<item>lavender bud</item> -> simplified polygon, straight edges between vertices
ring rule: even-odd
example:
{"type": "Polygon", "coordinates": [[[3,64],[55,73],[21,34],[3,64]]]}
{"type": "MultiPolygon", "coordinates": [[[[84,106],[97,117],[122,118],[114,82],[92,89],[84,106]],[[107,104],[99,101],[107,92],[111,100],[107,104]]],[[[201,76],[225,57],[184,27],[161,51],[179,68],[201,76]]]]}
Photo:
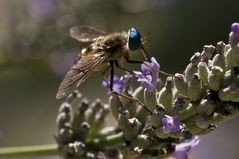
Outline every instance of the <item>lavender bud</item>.
{"type": "Polygon", "coordinates": [[[190,58],[190,62],[191,62],[193,66],[198,66],[196,65],[200,62],[201,58],[201,54],[198,52],[194,53],[194,55],[190,58]]]}
{"type": "Polygon", "coordinates": [[[72,108],[70,104],[66,102],[63,102],[59,108],[58,113],[64,112],[68,114],[72,112],[72,108]]]}
{"type": "Polygon", "coordinates": [[[91,130],[89,136],[90,137],[92,138],[98,135],[98,133],[105,125],[105,118],[109,112],[110,111],[106,108],[103,109],[97,113],[95,122],[92,126],[91,124],[91,130]]]}
{"type": "Polygon", "coordinates": [[[178,91],[178,93],[183,95],[187,96],[187,83],[186,85],[185,80],[183,74],[179,74],[177,73],[175,74],[176,78],[174,78],[174,84],[178,91]]]}
{"type": "Polygon", "coordinates": [[[92,152],[87,152],[86,155],[87,159],[96,159],[96,155],[92,152]]]}
{"type": "Polygon", "coordinates": [[[189,106],[188,106],[184,109],[181,111],[180,110],[179,117],[180,121],[187,120],[187,119],[192,117],[196,115],[197,113],[197,107],[198,105],[193,103],[189,103],[189,106]]]}
{"type": "Polygon", "coordinates": [[[223,69],[217,66],[213,66],[211,69],[211,70],[208,77],[208,82],[210,89],[215,90],[213,91],[217,91],[221,88],[223,80],[223,69]]]}
{"type": "Polygon", "coordinates": [[[198,65],[198,71],[199,77],[202,81],[204,84],[208,84],[208,76],[210,72],[210,71],[206,63],[204,62],[200,62],[198,65]]]}
{"type": "Polygon", "coordinates": [[[221,99],[219,100],[226,101],[230,101],[232,99],[231,88],[230,86],[229,86],[225,88],[220,90],[218,94],[219,98],[221,99]]]}
{"type": "Polygon", "coordinates": [[[164,86],[160,91],[158,95],[158,99],[159,103],[160,103],[165,107],[170,108],[168,107],[172,107],[173,93],[172,86],[173,88],[172,78],[170,77],[168,77],[165,84],[165,88],[164,86]]]}
{"type": "Polygon", "coordinates": [[[233,23],[231,26],[231,33],[229,35],[229,41],[232,47],[232,48],[237,47],[238,43],[239,43],[239,33],[238,29],[239,31],[238,27],[239,29],[239,23],[233,23]]]}
{"type": "Polygon", "coordinates": [[[236,48],[232,48],[235,55],[237,66],[239,66],[239,43],[238,46],[236,48]]]}
{"type": "Polygon", "coordinates": [[[62,129],[63,127],[64,129],[65,123],[67,123],[71,121],[71,117],[69,113],[68,114],[64,112],[62,112],[58,114],[57,117],[56,121],[58,130],[62,129]]]}
{"type": "Polygon", "coordinates": [[[213,57],[212,62],[212,66],[218,66],[224,70],[225,70],[225,58],[223,54],[217,54],[213,57]]]}
{"type": "Polygon", "coordinates": [[[193,74],[197,72],[197,66],[200,61],[201,57],[200,53],[196,52],[198,53],[196,53],[192,56],[190,60],[191,62],[186,68],[184,72],[185,76],[186,83],[187,82],[188,82],[192,80],[193,74]]]}
{"type": "Polygon", "coordinates": [[[213,65],[212,64],[212,60],[208,60],[208,64],[207,64],[210,69],[213,65]]]}
{"type": "Polygon", "coordinates": [[[142,108],[144,107],[138,105],[138,108],[136,112],[136,118],[143,124],[146,122],[147,118],[150,114],[149,112],[144,109],[146,108],[142,108]]]}
{"type": "Polygon", "coordinates": [[[215,47],[211,45],[206,45],[203,47],[203,51],[201,55],[201,60],[202,62],[206,62],[211,59],[212,56],[215,49],[215,47]]]}
{"type": "MultiPolygon", "coordinates": [[[[147,116],[150,115],[148,111],[147,111],[142,107],[137,104],[136,108],[137,106],[137,108],[135,116],[136,116],[136,117],[141,123],[145,123],[147,116]]],[[[144,101],[144,89],[143,87],[139,87],[134,91],[133,96],[134,97],[139,100],[142,101],[144,101]]]]}
{"type": "Polygon", "coordinates": [[[67,100],[66,98],[67,103],[69,103],[73,105],[73,104],[77,103],[81,100],[83,96],[82,95],[79,91],[80,90],[75,90],[74,92],[67,96],[67,100]]]}
{"type": "Polygon", "coordinates": [[[109,101],[109,103],[110,109],[113,115],[117,120],[118,118],[118,116],[120,112],[120,109],[121,111],[123,107],[120,99],[118,96],[112,97],[114,96],[110,96],[109,101]]]}
{"type": "Polygon", "coordinates": [[[237,82],[233,82],[232,84],[225,88],[219,91],[219,95],[218,93],[220,99],[224,101],[229,101],[238,102],[239,100],[239,83],[237,82]]]}
{"type": "Polygon", "coordinates": [[[222,68],[224,71],[225,69],[225,58],[224,54],[225,50],[225,43],[221,41],[217,43],[217,48],[216,46],[217,53],[213,58],[212,62],[212,66],[218,66],[222,68]]]}
{"type": "Polygon", "coordinates": [[[209,118],[209,122],[215,124],[220,123],[225,120],[225,118],[222,114],[214,112],[212,116],[209,118]]]}
{"type": "Polygon", "coordinates": [[[197,126],[202,129],[205,129],[209,127],[209,123],[208,119],[207,119],[203,116],[198,115],[195,120],[197,126]]]}
{"type": "Polygon", "coordinates": [[[141,156],[138,155],[140,155],[138,151],[138,148],[134,149],[136,148],[127,147],[123,147],[122,151],[121,149],[123,156],[123,158],[128,159],[135,159],[141,156]]]}
{"type": "Polygon", "coordinates": [[[79,129],[81,124],[85,119],[85,111],[88,109],[89,105],[89,104],[87,99],[83,99],[80,103],[78,107],[77,111],[74,115],[72,124],[72,128],[74,132],[78,132],[79,129]]]}
{"type": "MultiPolygon", "coordinates": [[[[137,102],[133,101],[129,99],[124,98],[120,98],[120,100],[122,104],[122,108],[119,108],[123,110],[128,110],[130,115],[130,117],[134,117],[137,109],[138,107],[137,102]]],[[[135,95],[131,95],[131,93],[127,93],[127,94],[129,97],[133,97],[135,95]]]]}
{"type": "Polygon", "coordinates": [[[236,81],[239,74],[239,70],[238,67],[234,67],[234,68],[229,70],[225,72],[223,83],[224,88],[225,87],[229,85],[234,81],[236,81]]]}
{"type": "Polygon", "coordinates": [[[91,108],[92,109],[88,109],[86,112],[86,121],[91,125],[93,125],[95,123],[96,119],[96,114],[102,109],[103,105],[99,99],[96,100],[96,101],[92,103],[91,108]]]}
{"type": "Polygon", "coordinates": [[[157,81],[156,91],[157,90],[161,90],[164,86],[165,83],[163,79],[162,78],[158,78],[157,81]]]}
{"type": "Polygon", "coordinates": [[[225,48],[226,44],[222,41],[221,41],[217,43],[216,50],[218,54],[222,54],[223,55],[225,51],[225,48]]]}
{"type": "Polygon", "coordinates": [[[66,151],[72,155],[77,157],[81,157],[85,152],[85,144],[81,142],[77,141],[73,142],[75,143],[70,143],[64,146],[64,150],[66,151]]]}
{"type": "Polygon", "coordinates": [[[172,117],[167,115],[166,114],[162,120],[163,129],[162,129],[164,133],[169,134],[167,133],[172,133],[179,132],[180,130],[180,122],[177,117],[172,117]]]}
{"type": "Polygon", "coordinates": [[[181,97],[179,96],[174,100],[173,105],[174,111],[175,109],[177,113],[178,112],[182,110],[186,107],[187,104],[184,97],[181,97]]]}
{"type": "Polygon", "coordinates": [[[225,59],[227,70],[229,69],[233,69],[232,68],[237,66],[237,60],[235,56],[235,52],[233,52],[233,51],[231,48],[227,50],[225,54],[225,59]]]}
{"type": "Polygon", "coordinates": [[[194,102],[198,101],[201,97],[202,89],[201,81],[198,76],[199,75],[195,73],[193,76],[192,80],[188,83],[188,96],[190,100],[194,102]]]}
{"type": "Polygon", "coordinates": [[[216,107],[215,103],[212,99],[208,97],[207,99],[202,99],[200,103],[197,108],[197,111],[199,115],[204,115],[208,116],[212,114],[214,111],[216,107]]]}
{"type": "Polygon", "coordinates": [[[147,107],[149,110],[153,111],[155,108],[157,104],[157,97],[156,90],[155,90],[151,92],[147,91],[147,89],[145,89],[144,92],[144,103],[147,107]]]}
{"type": "Polygon", "coordinates": [[[182,133],[182,138],[185,140],[191,140],[193,136],[193,134],[188,130],[184,128],[185,129],[182,129],[181,135],[182,133]]]}
{"type": "Polygon", "coordinates": [[[162,123],[161,122],[165,114],[165,110],[163,106],[161,105],[157,105],[155,110],[154,110],[152,115],[150,119],[150,121],[152,125],[154,128],[158,128],[162,126],[162,123]]]}
{"type": "Polygon", "coordinates": [[[137,136],[142,125],[139,121],[139,120],[135,118],[130,118],[132,119],[128,119],[128,122],[126,126],[126,129],[124,130],[124,134],[126,141],[130,141],[136,137],[137,136]]]}
{"type": "Polygon", "coordinates": [[[63,145],[72,141],[73,133],[73,131],[72,131],[70,123],[65,123],[65,124],[64,128],[60,129],[57,136],[60,143],[63,144],[63,145]]]}
{"type": "Polygon", "coordinates": [[[79,131],[78,129],[78,133],[77,131],[75,135],[74,133],[74,135],[76,139],[76,140],[81,141],[85,141],[85,140],[87,137],[89,133],[90,127],[90,126],[87,122],[83,122],[80,126],[79,131]]]}
{"type": "Polygon", "coordinates": [[[141,101],[145,100],[144,99],[144,88],[141,86],[139,87],[134,91],[133,96],[134,97],[140,100],[141,101]]]}
{"type": "Polygon", "coordinates": [[[88,109],[89,105],[89,103],[87,99],[85,98],[84,100],[83,98],[78,107],[78,111],[80,114],[84,114],[87,109],[88,109]]]}
{"type": "Polygon", "coordinates": [[[160,129],[156,129],[155,134],[158,138],[163,139],[165,139],[169,137],[168,135],[170,135],[165,133],[164,133],[162,129],[163,128],[158,128],[160,129]]]}
{"type": "Polygon", "coordinates": [[[151,142],[149,138],[150,137],[144,134],[141,134],[139,135],[133,140],[131,144],[133,148],[134,147],[137,147],[141,149],[143,149],[147,147],[151,142]]]}
{"type": "Polygon", "coordinates": [[[118,124],[120,129],[125,130],[127,126],[129,117],[129,113],[126,109],[126,111],[122,112],[121,111],[118,117],[118,124]]]}
{"type": "Polygon", "coordinates": [[[224,116],[225,119],[223,120],[228,120],[233,118],[239,114],[238,108],[234,108],[236,107],[232,105],[227,103],[224,109],[226,110],[224,110],[227,114],[228,115],[224,116]]]}

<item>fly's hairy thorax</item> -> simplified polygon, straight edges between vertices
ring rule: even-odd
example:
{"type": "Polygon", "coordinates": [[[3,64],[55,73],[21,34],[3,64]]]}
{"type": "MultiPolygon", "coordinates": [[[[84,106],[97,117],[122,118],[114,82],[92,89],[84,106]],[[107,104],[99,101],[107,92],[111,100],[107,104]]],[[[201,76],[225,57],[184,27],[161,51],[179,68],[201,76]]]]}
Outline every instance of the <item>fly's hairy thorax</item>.
{"type": "Polygon", "coordinates": [[[104,54],[109,54],[107,61],[114,60],[116,60],[128,54],[127,39],[127,34],[126,32],[122,32],[120,33],[116,33],[110,34],[104,37],[101,37],[99,38],[88,47],[84,49],[83,48],[81,53],[97,54],[99,52],[104,52],[104,54]]]}
{"type": "Polygon", "coordinates": [[[128,53],[127,44],[127,33],[123,32],[121,33],[117,33],[111,34],[106,37],[105,38],[103,41],[103,47],[104,47],[106,52],[112,55],[110,57],[113,59],[111,60],[116,60],[121,57],[127,54],[128,53]]]}

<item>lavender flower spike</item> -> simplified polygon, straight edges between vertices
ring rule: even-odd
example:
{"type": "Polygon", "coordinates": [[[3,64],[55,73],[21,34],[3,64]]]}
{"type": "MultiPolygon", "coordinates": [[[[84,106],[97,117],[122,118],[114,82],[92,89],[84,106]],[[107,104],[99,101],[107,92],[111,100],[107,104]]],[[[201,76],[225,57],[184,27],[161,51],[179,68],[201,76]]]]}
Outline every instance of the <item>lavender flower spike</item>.
{"type": "MultiPolygon", "coordinates": [[[[128,85],[128,80],[129,80],[131,76],[128,74],[127,74],[123,75],[123,76],[119,78],[116,76],[114,76],[113,83],[113,91],[120,93],[122,93],[128,85]]],[[[102,86],[107,90],[107,94],[112,94],[112,93],[109,86],[110,82],[110,75],[107,80],[106,82],[105,79],[102,83],[102,86]]]]}
{"type": "Polygon", "coordinates": [[[231,32],[232,32],[238,36],[239,36],[239,23],[233,23],[231,26],[231,32]]]}
{"type": "Polygon", "coordinates": [[[165,133],[177,132],[180,131],[180,123],[177,117],[173,117],[166,115],[165,116],[162,120],[163,130],[164,134],[165,133]]]}
{"type": "Polygon", "coordinates": [[[143,71],[134,71],[135,74],[138,79],[137,81],[142,82],[144,87],[145,87],[147,91],[152,92],[155,90],[157,83],[158,75],[159,75],[157,71],[155,70],[160,68],[160,66],[154,57],[152,57],[151,60],[151,62],[144,62],[146,63],[152,67],[155,68],[156,69],[153,69],[143,64],[141,66],[141,70],[143,71]]]}
{"type": "Polygon", "coordinates": [[[232,47],[233,48],[237,47],[238,49],[239,35],[239,23],[233,23],[231,26],[231,31],[229,35],[229,41],[232,47]]]}
{"type": "Polygon", "coordinates": [[[195,136],[193,139],[187,142],[176,145],[175,151],[172,155],[174,158],[179,159],[188,159],[188,155],[192,149],[193,148],[199,144],[200,142],[200,140],[198,136],[195,136]]]}

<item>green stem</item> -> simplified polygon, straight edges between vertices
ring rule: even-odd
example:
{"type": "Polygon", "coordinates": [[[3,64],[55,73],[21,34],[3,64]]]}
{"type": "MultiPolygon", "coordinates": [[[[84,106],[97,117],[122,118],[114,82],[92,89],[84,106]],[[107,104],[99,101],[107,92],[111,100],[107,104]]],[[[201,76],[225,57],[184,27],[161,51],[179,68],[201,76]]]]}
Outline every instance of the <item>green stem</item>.
{"type": "MultiPolygon", "coordinates": [[[[2,157],[21,156],[43,156],[58,155],[57,145],[55,144],[51,144],[53,145],[47,145],[29,146],[10,147],[2,148],[0,148],[0,158],[2,157]]],[[[124,142],[123,134],[124,133],[120,132],[116,134],[103,136],[99,138],[96,138],[87,142],[86,141],[87,148],[96,150],[101,149],[103,148],[101,147],[108,147],[115,146],[120,144],[124,142]]]]}
{"type": "Polygon", "coordinates": [[[51,144],[53,145],[44,145],[32,146],[28,146],[12,147],[0,148],[0,157],[4,157],[19,156],[44,156],[57,155],[57,145],[55,144],[51,144]]]}
{"type": "Polygon", "coordinates": [[[112,147],[123,143],[124,139],[123,132],[119,132],[119,133],[111,135],[98,138],[91,140],[87,142],[86,141],[86,146],[91,149],[98,150],[103,148],[101,147],[112,147]]]}

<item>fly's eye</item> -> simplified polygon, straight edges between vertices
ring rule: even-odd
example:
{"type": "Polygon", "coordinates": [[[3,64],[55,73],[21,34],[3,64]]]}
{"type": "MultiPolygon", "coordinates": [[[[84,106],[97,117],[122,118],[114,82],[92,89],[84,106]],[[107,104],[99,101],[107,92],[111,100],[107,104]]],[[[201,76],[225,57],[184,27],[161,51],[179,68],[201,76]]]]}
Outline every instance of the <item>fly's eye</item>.
{"type": "Polygon", "coordinates": [[[128,45],[130,50],[136,50],[141,49],[142,45],[141,47],[141,36],[138,30],[134,28],[131,28],[129,31],[129,38],[128,45]]]}

